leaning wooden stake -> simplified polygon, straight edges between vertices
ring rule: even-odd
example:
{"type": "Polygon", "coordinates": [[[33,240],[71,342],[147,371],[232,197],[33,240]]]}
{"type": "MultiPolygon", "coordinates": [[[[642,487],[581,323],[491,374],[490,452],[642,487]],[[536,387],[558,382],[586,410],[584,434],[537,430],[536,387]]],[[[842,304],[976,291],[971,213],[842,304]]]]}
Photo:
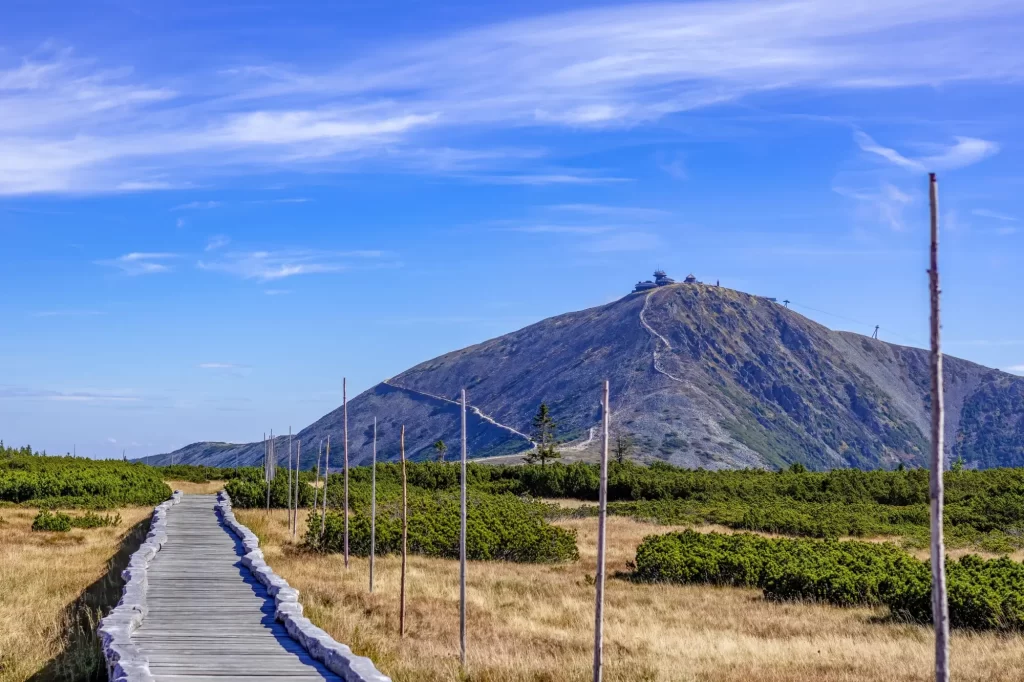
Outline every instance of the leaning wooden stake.
{"type": "Polygon", "coordinates": [[[324,490],[321,521],[320,538],[322,543],[325,528],[327,505],[327,494],[329,474],[330,435],[328,435],[326,448],[325,459],[324,490]]]}
{"type": "Polygon", "coordinates": [[[935,677],[937,682],[949,682],[949,620],[944,559],[943,517],[944,427],[943,367],[940,345],[940,293],[938,263],[938,193],[936,176],[932,172],[929,177],[930,182],[931,236],[929,277],[930,281],[931,325],[931,385],[932,449],[930,483],[931,513],[931,552],[933,619],[935,630],[935,677]]]}
{"type": "Polygon", "coordinates": [[[608,472],[610,411],[610,395],[609,382],[605,380],[603,390],[603,399],[602,403],[603,421],[602,427],[603,435],[600,476],[598,530],[597,563],[595,581],[596,588],[595,631],[593,673],[593,682],[601,682],[603,670],[603,617],[606,553],[607,488],[608,472]]]}
{"type": "Polygon", "coordinates": [[[344,479],[344,512],[343,516],[344,536],[344,565],[346,569],[349,567],[349,469],[348,446],[348,427],[347,404],[347,380],[343,377],[343,428],[344,436],[343,449],[344,455],[343,459],[344,479]]]}
{"type": "Polygon", "coordinates": [[[375,416],[373,431],[373,444],[371,478],[371,530],[369,564],[369,592],[372,593],[374,589],[375,549],[376,495],[377,431],[377,419],[375,416]]]}
{"type": "Polygon", "coordinates": [[[464,670],[466,666],[466,637],[467,629],[466,606],[466,570],[467,548],[467,436],[466,413],[466,390],[462,388],[461,395],[461,461],[460,484],[460,514],[461,518],[460,527],[460,661],[464,670]]]}
{"type": "Polygon", "coordinates": [[[400,637],[404,639],[405,631],[406,593],[407,551],[408,521],[406,464],[404,442],[405,425],[401,426],[400,445],[402,472],[402,549],[400,591],[400,637]]]}

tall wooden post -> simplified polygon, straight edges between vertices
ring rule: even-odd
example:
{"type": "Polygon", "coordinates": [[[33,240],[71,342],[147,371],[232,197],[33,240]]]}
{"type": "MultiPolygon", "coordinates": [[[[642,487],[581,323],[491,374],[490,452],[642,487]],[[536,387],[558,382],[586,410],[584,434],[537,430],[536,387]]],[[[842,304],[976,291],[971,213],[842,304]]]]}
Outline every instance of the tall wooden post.
{"type": "Polygon", "coordinates": [[[932,450],[930,480],[931,514],[931,554],[933,619],[935,630],[935,677],[937,682],[949,682],[949,620],[944,559],[945,559],[943,530],[944,417],[943,368],[940,341],[940,292],[938,262],[938,193],[936,176],[932,172],[929,176],[930,192],[930,230],[931,234],[930,257],[931,351],[931,406],[932,450]]]}
{"type": "Polygon", "coordinates": [[[603,617],[606,553],[607,491],[609,448],[610,414],[610,395],[609,382],[605,380],[603,390],[603,422],[602,426],[603,436],[600,475],[597,563],[595,581],[596,588],[595,633],[593,675],[594,682],[601,682],[603,670],[603,617]]]}
{"type": "Polygon", "coordinates": [[[466,645],[467,623],[466,600],[467,522],[467,440],[466,405],[466,391],[463,387],[461,391],[461,446],[460,499],[460,642],[460,661],[464,670],[466,666],[466,645]]]}
{"type": "Polygon", "coordinates": [[[408,523],[406,462],[404,443],[405,425],[401,426],[400,445],[402,472],[402,549],[400,591],[400,637],[404,639],[405,631],[406,595],[407,551],[408,523]]]}
{"type": "Polygon", "coordinates": [[[369,564],[369,592],[372,593],[374,589],[375,551],[375,533],[376,511],[376,475],[377,453],[377,418],[374,416],[373,437],[373,444],[371,478],[371,530],[369,564]]]}
{"type": "Polygon", "coordinates": [[[327,443],[326,447],[325,460],[324,490],[322,511],[320,537],[322,541],[325,530],[325,526],[327,506],[327,495],[329,476],[329,464],[330,442],[330,433],[327,438],[327,443]]]}
{"type": "Polygon", "coordinates": [[[348,427],[347,404],[347,380],[343,377],[343,447],[344,459],[343,463],[344,493],[344,513],[343,517],[344,533],[344,563],[346,570],[349,566],[349,468],[348,445],[348,427]]]}
{"type": "Polygon", "coordinates": [[[293,519],[292,498],[292,466],[293,446],[292,427],[289,425],[288,446],[288,476],[287,499],[286,504],[288,511],[288,525],[291,529],[293,519]]]}
{"type": "Polygon", "coordinates": [[[318,508],[320,476],[320,468],[323,445],[323,440],[321,439],[318,449],[318,454],[315,473],[314,494],[314,503],[312,513],[315,519],[318,508]]]}
{"type": "Polygon", "coordinates": [[[270,506],[270,494],[271,472],[271,449],[270,449],[273,437],[273,434],[271,430],[271,440],[267,441],[265,436],[265,470],[266,492],[266,510],[269,514],[270,506]]]}
{"type": "Polygon", "coordinates": [[[298,508],[300,499],[299,490],[300,492],[299,482],[301,447],[301,439],[297,439],[296,446],[295,473],[294,502],[293,506],[292,533],[292,540],[295,541],[297,530],[297,526],[298,508]]]}

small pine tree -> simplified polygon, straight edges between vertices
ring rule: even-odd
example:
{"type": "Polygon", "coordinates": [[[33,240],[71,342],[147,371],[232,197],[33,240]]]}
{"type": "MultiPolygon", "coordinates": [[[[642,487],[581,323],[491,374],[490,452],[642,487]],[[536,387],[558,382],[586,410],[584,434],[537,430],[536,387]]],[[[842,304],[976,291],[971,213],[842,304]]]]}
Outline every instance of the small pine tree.
{"type": "Polygon", "coordinates": [[[634,447],[634,442],[632,436],[627,432],[616,430],[614,437],[613,449],[615,459],[618,464],[623,464],[628,457],[632,454],[634,447]]]}
{"type": "Polygon", "coordinates": [[[561,453],[556,450],[555,431],[557,425],[551,416],[547,404],[542,402],[533,420],[535,449],[526,455],[525,459],[529,463],[540,462],[543,467],[548,460],[553,460],[561,457],[561,453]]]}
{"type": "Polygon", "coordinates": [[[444,462],[446,453],[448,448],[443,440],[440,439],[433,443],[433,448],[436,450],[439,462],[444,462]]]}

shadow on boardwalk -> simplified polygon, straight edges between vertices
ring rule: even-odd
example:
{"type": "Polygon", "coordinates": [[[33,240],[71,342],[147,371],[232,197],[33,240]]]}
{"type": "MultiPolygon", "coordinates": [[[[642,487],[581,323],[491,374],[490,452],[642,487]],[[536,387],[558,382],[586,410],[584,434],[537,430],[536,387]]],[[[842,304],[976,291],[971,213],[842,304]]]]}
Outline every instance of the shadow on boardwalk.
{"type": "Polygon", "coordinates": [[[108,679],[105,662],[96,630],[99,622],[117,603],[121,596],[124,584],[121,573],[127,566],[131,556],[146,538],[151,520],[146,519],[132,526],[125,534],[114,556],[108,561],[107,570],[103,576],[89,586],[72,602],[64,608],[59,621],[62,625],[60,636],[63,646],[60,654],[48,662],[44,668],[30,678],[27,682],[102,682],[108,679]]]}

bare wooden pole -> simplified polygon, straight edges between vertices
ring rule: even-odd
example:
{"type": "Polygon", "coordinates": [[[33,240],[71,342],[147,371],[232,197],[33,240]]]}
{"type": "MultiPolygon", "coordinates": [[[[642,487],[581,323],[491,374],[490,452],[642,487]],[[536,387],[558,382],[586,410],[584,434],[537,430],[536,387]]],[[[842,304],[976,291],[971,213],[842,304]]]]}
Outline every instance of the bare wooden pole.
{"type": "Polygon", "coordinates": [[[288,522],[290,528],[293,520],[292,497],[292,456],[293,444],[292,429],[289,425],[288,446],[288,481],[287,496],[288,522]]]}
{"type": "Polygon", "coordinates": [[[301,439],[297,439],[296,446],[295,473],[294,501],[293,506],[292,531],[292,540],[295,541],[297,530],[298,507],[300,498],[299,493],[299,478],[301,450],[301,439]]]}
{"type": "Polygon", "coordinates": [[[406,463],[404,442],[405,426],[401,426],[400,445],[402,472],[402,553],[400,587],[400,637],[405,638],[406,591],[407,551],[408,522],[407,487],[406,463]]]}
{"type": "Polygon", "coordinates": [[[324,490],[322,511],[320,535],[321,542],[325,531],[325,527],[327,506],[327,494],[329,474],[330,433],[327,438],[327,443],[326,447],[325,460],[324,490]]]}
{"type": "Polygon", "coordinates": [[[607,484],[608,474],[610,418],[610,392],[609,383],[606,379],[603,388],[603,421],[602,425],[603,437],[600,474],[597,562],[595,579],[596,591],[593,678],[594,682],[601,682],[603,671],[603,616],[606,558],[607,484]]]}
{"type": "Polygon", "coordinates": [[[940,291],[938,264],[938,192],[936,175],[932,172],[929,176],[930,192],[930,231],[931,235],[929,276],[930,282],[931,326],[931,406],[932,450],[930,480],[931,516],[931,554],[933,619],[935,630],[935,682],[949,682],[949,619],[946,586],[943,525],[944,419],[943,368],[940,341],[940,291]]]}
{"type": "Polygon", "coordinates": [[[318,449],[318,454],[316,468],[314,490],[314,504],[312,512],[315,518],[318,508],[320,476],[320,468],[323,445],[323,440],[321,439],[318,449]]]}
{"type": "Polygon", "coordinates": [[[272,440],[272,430],[271,433],[271,441],[266,441],[266,434],[264,434],[265,450],[265,471],[266,493],[266,510],[269,514],[270,504],[271,460],[270,443],[272,440]]]}
{"type": "Polygon", "coordinates": [[[349,468],[348,445],[348,426],[347,403],[347,379],[343,377],[343,429],[344,435],[343,450],[344,454],[343,458],[344,480],[344,513],[343,517],[344,533],[344,565],[346,569],[349,567],[349,468]]]}
{"type": "Polygon", "coordinates": [[[375,551],[375,533],[376,511],[376,475],[377,453],[377,418],[374,416],[373,439],[373,444],[371,478],[371,530],[369,564],[369,592],[372,593],[374,589],[375,551]]]}
{"type": "Polygon", "coordinates": [[[461,460],[460,483],[460,632],[460,660],[462,668],[466,668],[466,643],[467,625],[466,602],[467,518],[467,435],[466,412],[466,391],[463,387],[461,391],[461,460]]]}

